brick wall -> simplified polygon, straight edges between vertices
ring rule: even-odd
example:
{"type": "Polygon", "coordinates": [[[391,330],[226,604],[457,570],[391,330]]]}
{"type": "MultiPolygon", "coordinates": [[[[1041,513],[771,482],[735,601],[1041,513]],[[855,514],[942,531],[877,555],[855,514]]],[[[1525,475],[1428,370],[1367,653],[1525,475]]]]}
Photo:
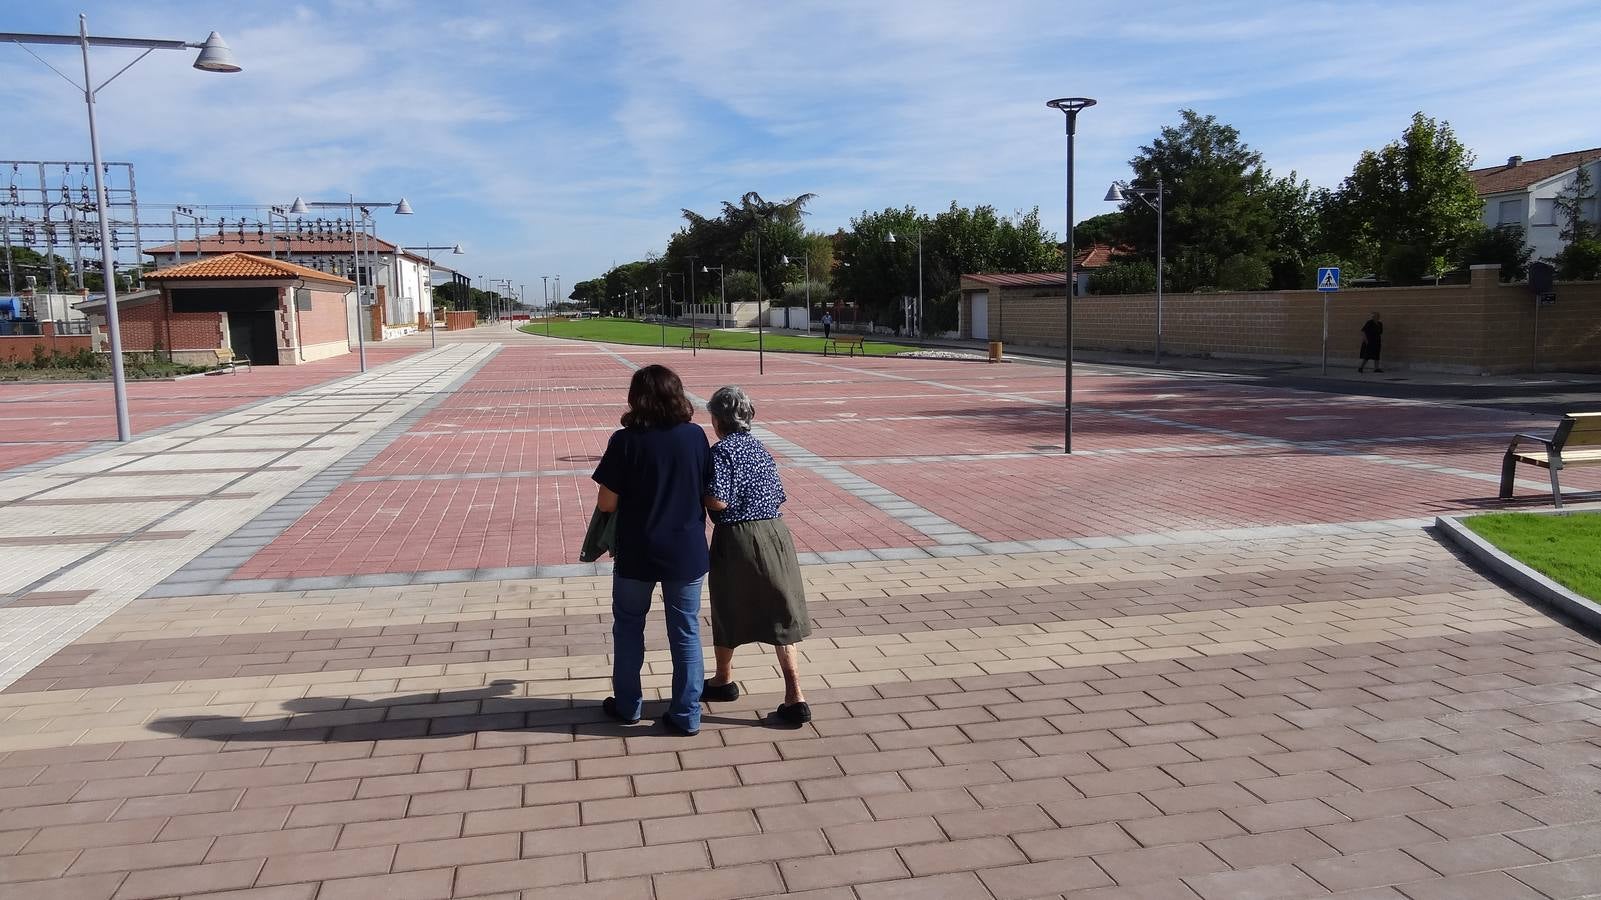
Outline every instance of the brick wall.
{"type": "Polygon", "coordinates": [[[37,347],[43,347],[46,353],[53,352],[70,353],[91,348],[91,338],[87,335],[56,335],[54,322],[42,322],[40,335],[0,335],[0,362],[26,361],[31,362],[37,347]]]}
{"type": "MultiPolygon", "coordinates": [[[[159,299],[152,302],[119,308],[119,324],[124,352],[147,352],[157,350],[211,350],[225,346],[221,313],[167,313],[164,301],[159,299]]],[[[106,342],[102,338],[101,349],[107,349],[106,342]]]]}
{"type": "MultiPolygon", "coordinates": [[[[1529,369],[1601,371],[1601,282],[1566,283],[1557,286],[1558,302],[1540,308],[1538,363],[1535,358],[1533,298],[1525,285],[1501,285],[1494,268],[1475,268],[1469,285],[1346,290],[1329,297],[1329,364],[1355,366],[1361,341],[1360,328],[1372,311],[1380,312],[1384,325],[1384,365],[1442,371],[1509,372],[1529,369]]],[[[1172,354],[1312,363],[1320,360],[1323,296],[1313,291],[1168,295],[1163,302],[1163,349],[1172,354]]],[[[1155,296],[1147,295],[1085,295],[1076,300],[1074,345],[1082,349],[1147,353],[1154,351],[1155,296]]],[[[1063,325],[1062,290],[1039,287],[1007,288],[989,285],[990,337],[1017,346],[1062,347],[1063,325]]],[[[970,335],[968,303],[962,303],[962,334],[970,335]]],[[[964,280],[966,291],[987,286],[964,280]]]]}
{"type": "Polygon", "coordinates": [[[308,347],[313,345],[336,342],[348,346],[346,294],[332,290],[311,289],[310,293],[311,309],[298,311],[301,344],[308,347]]]}

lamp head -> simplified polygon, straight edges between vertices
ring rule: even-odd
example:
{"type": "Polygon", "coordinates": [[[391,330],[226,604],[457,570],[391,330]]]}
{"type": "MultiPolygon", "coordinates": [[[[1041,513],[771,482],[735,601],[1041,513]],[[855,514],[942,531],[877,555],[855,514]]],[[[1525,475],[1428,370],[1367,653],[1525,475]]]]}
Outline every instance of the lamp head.
{"type": "Polygon", "coordinates": [[[1096,105],[1097,101],[1089,98],[1071,97],[1051,100],[1046,103],[1048,107],[1060,110],[1066,114],[1071,115],[1085,108],[1096,105]]]}
{"type": "Polygon", "coordinates": [[[242,70],[236,62],[229,47],[216,31],[212,31],[200,48],[200,52],[193,64],[194,68],[204,71],[224,73],[236,73],[242,70]]]}
{"type": "Polygon", "coordinates": [[[454,255],[462,255],[464,252],[460,244],[455,244],[452,251],[454,255]]]}
{"type": "Polygon", "coordinates": [[[402,197],[395,206],[395,214],[400,215],[413,215],[413,210],[406,199],[402,197]]]}
{"type": "Polygon", "coordinates": [[[893,231],[890,231],[885,234],[881,242],[892,244],[898,242],[893,231]]]}
{"type": "Polygon", "coordinates": [[[1122,184],[1118,182],[1113,182],[1109,187],[1104,198],[1105,202],[1123,202],[1126,198],[1122,184]]]}
{"type": "Polygon", "coordinates": [[[300,215],[306,215],[310,213],[310,209],[301,197],[296,197],[293,203],[289,209],[289,214],[300,215]]]}

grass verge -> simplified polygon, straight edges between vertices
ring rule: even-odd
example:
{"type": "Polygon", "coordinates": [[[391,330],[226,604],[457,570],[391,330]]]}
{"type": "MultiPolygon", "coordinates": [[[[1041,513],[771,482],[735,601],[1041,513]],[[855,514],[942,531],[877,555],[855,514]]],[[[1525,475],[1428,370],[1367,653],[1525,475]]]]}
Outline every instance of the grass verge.
{"type": "Polygon", "coordinates": [[[1564,586],[1590,599],[1601,601],[1601,513],[1583,512],[1558,515],[1522,513],[1502,513],[1473,516],[1461,520],[1468,528],[1506,553],[1564,586]]]}
{"type": "MultiPolygon", "coordinates": [[[[111,375],[110,361],[104,354],[95,354],[85,350],[72,353],[44,353],[41,348],[30,361],[0,362],[0,381],[75,381],[109,379],[111,375]]],[[[124,354],[124,371],[126,379],[161,379],[207,371],[207,368],[171,362],[158,353],[129,352],[124,354]]]]}
{"type": "MultiPolygon", "coordinates": [[[[664,341],[663,325],[623,319],[587,319],[583,320],[551,321],[548,332],[552,337],[660,347],[664,341]]],[[[820,337],[767,333],[761,343],[767,352],[822,353],[825,341],[820,337]]],[[[712,349],[756,351],[759,335],[754,331],[732,331],[710,330],[712,349]]],[[[886,356],[912,351],[919,348],[868,339],[864,344],[867,355],[886,356]]],[[[692,328],[667,324],[665,328],[665,346],[676,348],[688,337],[692,328]]],[[[530,324],[520,328],[525,332],[542,335],[547,333],[545,324],[530,324]]]]}

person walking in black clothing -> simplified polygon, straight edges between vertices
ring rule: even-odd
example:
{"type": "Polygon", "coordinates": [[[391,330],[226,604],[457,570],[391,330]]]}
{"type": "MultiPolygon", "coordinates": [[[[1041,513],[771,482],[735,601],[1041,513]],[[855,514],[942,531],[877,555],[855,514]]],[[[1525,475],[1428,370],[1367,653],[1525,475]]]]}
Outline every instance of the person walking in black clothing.
{"type": "Polygon", "coordinates": [[[1373,312],[1368,321],[1364,323],[1361,329],[1363,337],[1360,353],[1361,362],[1357,371],[1361,374],[1370,360],[1374,363],[1376,373],[1382,373],[1381,352],[1383,326],[1378,312],[1373,312]]]}

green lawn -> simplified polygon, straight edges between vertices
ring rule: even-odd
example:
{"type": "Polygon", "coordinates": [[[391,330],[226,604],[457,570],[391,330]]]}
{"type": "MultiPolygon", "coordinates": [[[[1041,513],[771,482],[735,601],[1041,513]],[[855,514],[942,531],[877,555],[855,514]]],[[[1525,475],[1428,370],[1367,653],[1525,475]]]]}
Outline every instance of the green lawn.
{"type": "Polygon", "coordinates": [[[1474,516],[1462,520],[1467,527],[1513,557],[1572,590],[1591,599],[1601,600],[1601,513],[1572,513],[1564,515],[1551,515],[1520,513],[1503,513],[1474,516]]]}
{"type": "MultiPolygon", "coordinates": [[[[601,318],[550,322],[549,336],[575,339],[650,346],[662,346],[664,330],[661,325],[630,320],[601,318]]],[[[768,332],[762,341],[764,349],[769,352],[823,353],[822,337],[798,336],[768,332]]],[[[711,330],[711,346],[715,349],[755,351],[759,337],[755,331],[727,331],[711,330]]],[[[887,356],[919,349],[914,347],[882,342],[870,339],[864,344],[867,355],[887,356]]],[[[665,329],[665,346],[677,348],[690,333],[690,327],[669,325],[665,329]]],[[[543,335],[547,333],[545,324],[531,324],[521,327],[524,332],[543,335]]]]}

